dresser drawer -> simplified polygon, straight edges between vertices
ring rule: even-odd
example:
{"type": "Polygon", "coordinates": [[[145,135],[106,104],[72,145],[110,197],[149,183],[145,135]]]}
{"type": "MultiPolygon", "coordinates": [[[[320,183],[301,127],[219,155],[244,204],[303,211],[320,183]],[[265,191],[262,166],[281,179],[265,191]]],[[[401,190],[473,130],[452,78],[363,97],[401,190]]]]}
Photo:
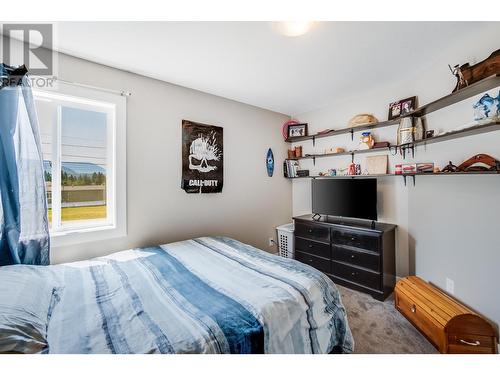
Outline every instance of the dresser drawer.
{"type": "Polygon", "coordinates": [[[372,254],[364,252],[353,250],[340,246],[332,246],[332,259],[338,261],[365,268],[375,271],[379,271],[380,257],[376,254],[372,254]]]}
{"type": "Polygon", "coordinates": [[[303,252],[329,259],[331,258],[331,254],[330,245],[325,243],[319,242],[314,241],[301,238],[296,238],[295,245],[295,249],[303,252]]]}
{"type": "Polygon", "coordinates": [[[376,290],[380,290],[381,282],[381,275],[378,273],[362,270],[358,268],[349,266],[344,264],[333,261],[332,264],[333,271],[333,275],[344,279],[376,290]]]}
{"type": "Polygon", "coordinates": [[[295,235],[301,237],[313,239],[318,241],[322,241],[328,243],[330,242],[330,236],[329,227],[319,225],[315,224],[311,225],[306,223],[296,222],[295,225],[295,235]]]}
{"type": "Polygon", "coordinates": [[[331,266],[331,262],[330,259],[323,258],[298,251],[296,251],[295,254],[295,259],[301,262],[309,265],[323,272],[330,273],[331,266]]]}
{"type": "Polygon", "coordinates": [[[376,234],[372,234],[360,231],[344,231],[340,229],[333,229],[331,235],[332,244],[344,245],[368,250],[376,252],[380,252],[380,236],[376,234]]]}

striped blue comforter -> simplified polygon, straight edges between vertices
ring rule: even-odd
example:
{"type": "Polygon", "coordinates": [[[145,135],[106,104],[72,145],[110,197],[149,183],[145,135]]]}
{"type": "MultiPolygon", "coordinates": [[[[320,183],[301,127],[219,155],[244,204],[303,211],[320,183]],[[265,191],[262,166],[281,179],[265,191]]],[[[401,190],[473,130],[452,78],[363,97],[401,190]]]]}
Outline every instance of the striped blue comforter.
{"type": "Polygon", "coordinates": [[[331,280],[313,268],[295,261],[278,257],[231,239],[219,237],[204,237],[155,247],[130,250],[87,261],[37,268],[52,278],[58,295],[57,302],[51,310],[47,328],[48,353],[307,353],[352,352],[353,340],[338,290],[331,280]]]}

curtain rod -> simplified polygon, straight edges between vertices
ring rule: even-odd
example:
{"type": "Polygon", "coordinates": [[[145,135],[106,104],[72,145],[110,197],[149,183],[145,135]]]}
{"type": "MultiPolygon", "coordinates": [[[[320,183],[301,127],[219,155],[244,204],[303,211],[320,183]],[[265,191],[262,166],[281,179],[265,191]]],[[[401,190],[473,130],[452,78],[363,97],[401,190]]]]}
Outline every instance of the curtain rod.
{"type": "Polygon", "coordinates": [[[132,95],[132,93],[128,91],[122,91],[104,88],[85,84],[68,81],[61,79],[60,79],[56,77],[56,82],[58,81],[67,84],[82,87],[99,90],[102,91],[115,94],[122,96],[128,97],[132,95]]]}

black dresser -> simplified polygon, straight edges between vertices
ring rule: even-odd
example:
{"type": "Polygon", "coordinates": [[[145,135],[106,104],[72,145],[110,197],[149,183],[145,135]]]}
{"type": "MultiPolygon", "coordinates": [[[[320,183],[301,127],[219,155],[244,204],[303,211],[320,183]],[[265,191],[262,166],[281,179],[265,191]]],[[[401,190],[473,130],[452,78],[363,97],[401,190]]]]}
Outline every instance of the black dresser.
{"type": "Polygon", "coordinates": [[[328,275],[335,283],[367,293],[379,300],[383,300],[392,293],[395,285],[395,225],[377,222],[373,225],[368,221],[350,220],[324,216],[317,220],[313,219],[312,215],[294,217],[295,225],[295,259],[310,265],[328,275]]]}

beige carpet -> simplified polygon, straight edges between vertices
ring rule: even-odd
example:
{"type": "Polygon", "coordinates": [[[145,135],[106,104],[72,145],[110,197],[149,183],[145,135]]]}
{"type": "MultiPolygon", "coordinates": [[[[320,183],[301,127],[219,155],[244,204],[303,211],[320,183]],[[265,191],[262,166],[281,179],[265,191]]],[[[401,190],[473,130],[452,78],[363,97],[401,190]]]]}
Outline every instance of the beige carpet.
{"type": "Polygon", "coordinates": [[[355,345],[355,353],[394,354],[402,354],[413,353],[417,354],[428,353],[437,353],[436,349],[395,309],[393,296],[390,296],[386,301],[382,302],[374,299],[369,295],[338,286],[342,296],[342,300],[346,308],[350,327],[354,337],[355,345]]]}

